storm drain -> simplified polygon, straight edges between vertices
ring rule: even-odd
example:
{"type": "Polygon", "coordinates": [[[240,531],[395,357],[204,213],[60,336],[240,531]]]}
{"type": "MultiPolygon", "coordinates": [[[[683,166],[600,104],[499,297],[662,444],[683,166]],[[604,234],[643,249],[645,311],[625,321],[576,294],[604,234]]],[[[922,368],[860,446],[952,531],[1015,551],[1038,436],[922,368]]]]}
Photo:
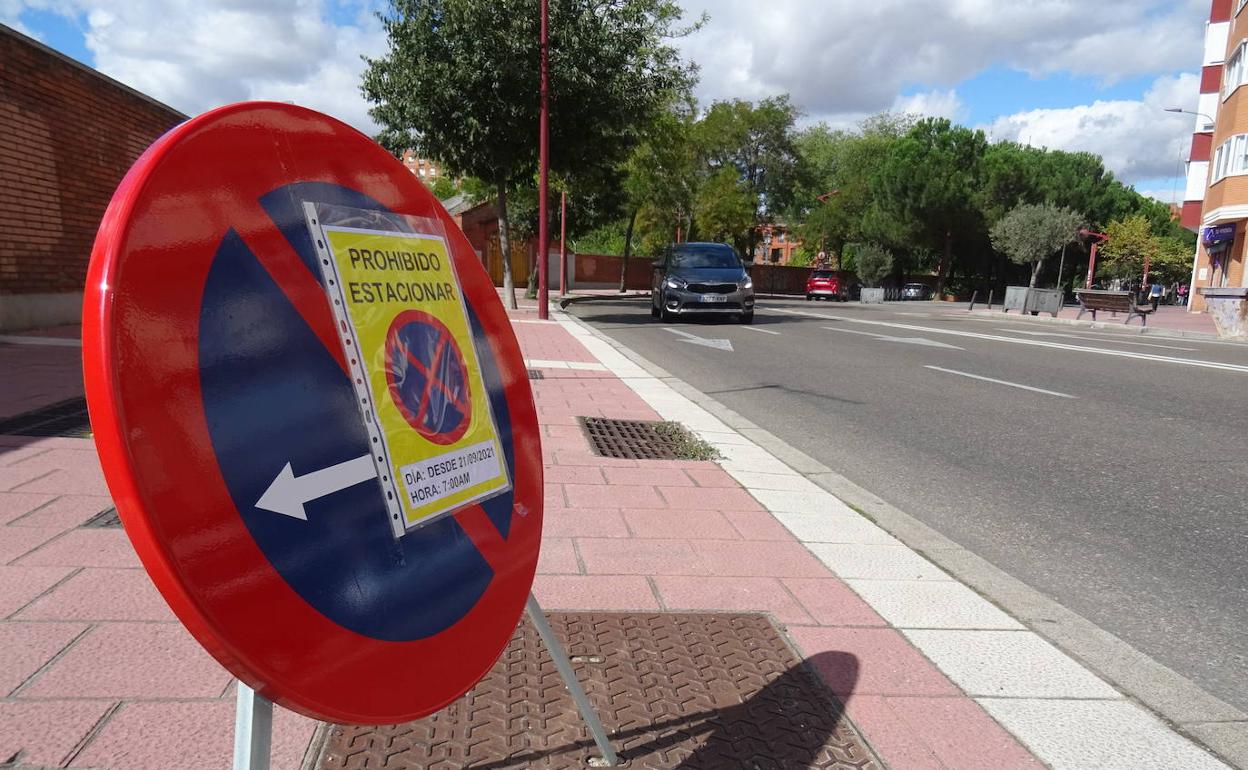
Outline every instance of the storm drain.
{"type": "Polygon", "coordinates": [[[659,429],[661,422],[587,417],[578,417],[579,421],[589,440],[595,454],[606,457],[632,459],[678,459],[676,441],[670,434],[666,434],[659,429]]]}
{"type": "Polygon", "coordinates": [[[123,528],[117,510],[114,506],[95,515],[80,525],[80,528],[123,528]]]}
{"type": "Polygon", "coordinates": [[[544,373],[537,369],[530,368],[527,369],[528,379],[533,380],[540,380],[544,379],[544,373]]]}
{"type": "Polygon", "coordinates": [[[56,437],[86,438],[92,436],[85,398],[80,397],[59,402],[31,411],[0,420],[0,435],[12,435],[56,437]]]}
{"type": "MultiPolygon", "coordinates": [[[[824,652],[802,661],[764,615],[732,613],[554,613],[547,614],[618,754],[628,770],[708,770],[751,769],[881,770],[882,766],[816,671],[852,692],[857,680],[857,658],[846,652],[824,652]]],[[[602,765],[601,758],[536,631],[523,621],[493,669],[468,693],[438,713],[414,722],[388,726],[332,726],[320,733],[314,752],[317,770],[442,770],[446,768],[575,770],[602,765]]]]}

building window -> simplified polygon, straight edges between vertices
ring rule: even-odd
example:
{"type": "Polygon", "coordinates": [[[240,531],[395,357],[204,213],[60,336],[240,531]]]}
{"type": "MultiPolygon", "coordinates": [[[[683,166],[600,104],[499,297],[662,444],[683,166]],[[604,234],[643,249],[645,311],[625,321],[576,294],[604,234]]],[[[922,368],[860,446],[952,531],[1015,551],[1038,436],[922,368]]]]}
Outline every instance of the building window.
{"type": "Polygon", "coordinates": [[[1237,88],[1245,83],[1245,51],[1248,46],[1248,40],[1240,43],[1227,61],[1224,67],[1223,86],[1221,95],[1223,100],[1230,96],[1237,88]]]}
{"type": "Polygon", "coordinates": [[[1212,183],[1216,183],[1227,176],[1248,174],[1248,134],[1239,134],[1231,137],[1216,149],[1212,165],[1213,170],[1212,183]]]}

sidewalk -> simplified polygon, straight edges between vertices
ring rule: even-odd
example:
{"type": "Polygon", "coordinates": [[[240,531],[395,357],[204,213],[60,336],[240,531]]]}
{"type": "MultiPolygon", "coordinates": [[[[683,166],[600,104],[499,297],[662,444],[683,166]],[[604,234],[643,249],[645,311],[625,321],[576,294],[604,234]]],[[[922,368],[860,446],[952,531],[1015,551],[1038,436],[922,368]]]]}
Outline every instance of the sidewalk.
{"type": "MultiPolygon", "coordinates": [[[[564,313],[540,322],[532,302],[510,314],[528,366],[543,374],[533,382],[546,464],[546,519],[535,592],[546,610],[743,611],[768,613],[805,658],[829,662],[818,673],[846,705],[846,715],[893,770],[1041,768],[1219,768],[1222,764],[1013,619],[746,437],[564,313]],[[716,462],[619,460],[594,456],[576,421],[577,416],[678,420],[718,448],[725,458],[716,462]]],[[[79,526],[111,505],[89,439],[0,436],[0,729],[0,766],[16,754],[19,766],[135,769],[228,767],[232,734],[233,702],[230,677],[190,639],[149,583],[121,529],[79,526]]],[[[6,373],[0,397],[0,417],[25,411],[81,392],[77,347],[0,342],[0,365],[6,373]]],[[[298,768],[316,724],[279,709],[274,738],[274,768],[298,768]]]]}

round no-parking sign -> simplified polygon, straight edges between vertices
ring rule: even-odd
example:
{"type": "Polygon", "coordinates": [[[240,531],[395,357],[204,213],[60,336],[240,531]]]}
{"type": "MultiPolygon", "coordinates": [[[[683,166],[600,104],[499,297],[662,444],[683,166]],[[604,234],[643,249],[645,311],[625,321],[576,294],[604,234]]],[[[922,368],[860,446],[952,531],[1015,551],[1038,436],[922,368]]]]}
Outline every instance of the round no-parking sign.
{"type": "Polygon", "coordinates": [[[150,148],[127,174],[108,208],[93,252],[84,305],[84,368],[92,423],[106,477],[130,538],[153,580],[187,628],[232,674],[280,704],[321,720],[391,724],[423,716],[459,697],[489,669],[515,628],[536,569],[542,514],[542,467],[535,412],[519,349],[497,295],[468,242],[428,191],[403,165],[363,135],[331,118],[288,104],[253,103],[224,107],[179,125],[150,148]],[[482,470],[438,480],[468,482],[431,508],[395,507],[405,465],[377,447],[407,441],[441,470],[463,461],[482,470]],[[396,242],[440,269],[407,283],[365,277],[345,288],[325,266],[352,248],[394,247],[396,242]],[[335,230],[309,220],[310,206],[417,224],[388,234],[356,221],[335,230]],[[353,327],[340,302],[352,288],[359,306],[382,307],[375,343],[378,360],[363,361],[358,347],[373,338],[364,326],[353,327]]]}

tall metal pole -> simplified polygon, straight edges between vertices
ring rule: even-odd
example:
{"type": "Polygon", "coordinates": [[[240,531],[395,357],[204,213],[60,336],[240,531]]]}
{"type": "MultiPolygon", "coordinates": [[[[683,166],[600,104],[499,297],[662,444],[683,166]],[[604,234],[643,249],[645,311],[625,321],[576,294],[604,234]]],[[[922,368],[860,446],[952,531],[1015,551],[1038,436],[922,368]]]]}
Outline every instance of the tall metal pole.
{"type": "Polygon", "coordinates": [[[540,319],[547,320],[549,313],[548,282],[548,263],[549,241],[547,207],[549,154],[548,137],[548,0],[541,0],[540,11],[540,91],[539,148],[539,195],[538,272],[538,314],[540,319]]]}
{"type": "Polygon", "coordinates": [[[560,223],[561,227],[560,240],[560,295],[563,296],[567,294],[567,262],[566,239],[566,191],[561,191],[561,214],[560,223]]]}

